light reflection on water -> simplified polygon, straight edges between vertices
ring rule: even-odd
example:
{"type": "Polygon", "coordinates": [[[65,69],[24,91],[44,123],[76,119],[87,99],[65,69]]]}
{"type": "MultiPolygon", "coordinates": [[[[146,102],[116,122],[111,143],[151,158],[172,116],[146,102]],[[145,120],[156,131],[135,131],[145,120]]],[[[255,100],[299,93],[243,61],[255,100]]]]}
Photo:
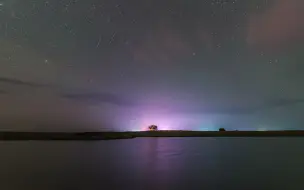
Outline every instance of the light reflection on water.
{"type": "Polygon", "coordinates": [[[304,189],[301,179],[304,174],[304,156],[303,149],[304,139],[300,138],[198,138],[137,138],[129,140],[101,141],[89,142],[36,142],[32,141],[22,142],[0,142],[1,155],[0,160],[0,169],[1,189],[15,190],[66,189],[105,189],[136,189],[140,190],[157,189],[175,190],[186,189],[201,189],[205,187],[209,189],[225,189],[229,188],[240,189],[304,189]]]}

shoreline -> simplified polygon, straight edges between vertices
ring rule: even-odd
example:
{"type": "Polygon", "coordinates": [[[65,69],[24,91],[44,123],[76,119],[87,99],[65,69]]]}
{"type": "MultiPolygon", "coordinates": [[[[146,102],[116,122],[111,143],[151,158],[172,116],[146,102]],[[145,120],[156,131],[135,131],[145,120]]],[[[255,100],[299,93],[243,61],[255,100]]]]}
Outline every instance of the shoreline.
{"type": "Polygon", "coordinates": [[[292,131],[155,131],[123,132],[75,132],[71,133],[65,132],[0,132],[0,141],[10,141],[35,140],[39,141],[64,140],[76,140],[81,141],[104,140],[108,140],[131,139],[141,137],[304,137],[304,130],[292,131]]]}

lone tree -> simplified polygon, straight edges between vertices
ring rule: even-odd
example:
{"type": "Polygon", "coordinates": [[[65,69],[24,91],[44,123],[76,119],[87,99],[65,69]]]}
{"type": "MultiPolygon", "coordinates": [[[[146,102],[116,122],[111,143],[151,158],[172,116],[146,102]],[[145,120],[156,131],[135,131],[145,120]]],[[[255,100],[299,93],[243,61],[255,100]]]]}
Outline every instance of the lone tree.
{"type": "Polygon", "coordinates": [[[147,128],[151,131],[155,131],[158,130],[158,127],[155,125],[151,125],[147,128]]]}
{"type": "Polygon", "coordinates": [[[225,128],[219,128],[219,131],[226,131],[225,128]]]}

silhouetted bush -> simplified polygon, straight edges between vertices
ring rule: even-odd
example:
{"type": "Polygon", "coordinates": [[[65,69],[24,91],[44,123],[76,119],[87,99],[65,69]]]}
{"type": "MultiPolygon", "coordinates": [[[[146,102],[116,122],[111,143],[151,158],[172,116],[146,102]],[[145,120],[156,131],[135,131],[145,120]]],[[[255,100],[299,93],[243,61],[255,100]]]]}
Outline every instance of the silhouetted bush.
{"type": "Polygon", "coordinates": [[[226,131],[225,128],[219,128],[219,131],[226,131]]]}

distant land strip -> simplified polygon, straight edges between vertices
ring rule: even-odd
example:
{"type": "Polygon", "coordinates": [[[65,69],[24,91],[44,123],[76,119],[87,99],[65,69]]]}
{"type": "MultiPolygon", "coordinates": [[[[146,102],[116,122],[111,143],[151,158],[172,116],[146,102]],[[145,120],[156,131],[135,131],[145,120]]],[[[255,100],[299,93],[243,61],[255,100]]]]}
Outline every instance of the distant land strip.
{"type": "Polygon", "coordinates": [[[63,132],[0,132],[0,141],[10,141],[33,140],[46,140],[44,141],[58,140],[108,140],[129,139],[141,137],[304,137],[304,130],[282,131],[178,131],[172,130],[174,131],[150,131],[128,132],[77,132],[73,133],[63,132]]]}

